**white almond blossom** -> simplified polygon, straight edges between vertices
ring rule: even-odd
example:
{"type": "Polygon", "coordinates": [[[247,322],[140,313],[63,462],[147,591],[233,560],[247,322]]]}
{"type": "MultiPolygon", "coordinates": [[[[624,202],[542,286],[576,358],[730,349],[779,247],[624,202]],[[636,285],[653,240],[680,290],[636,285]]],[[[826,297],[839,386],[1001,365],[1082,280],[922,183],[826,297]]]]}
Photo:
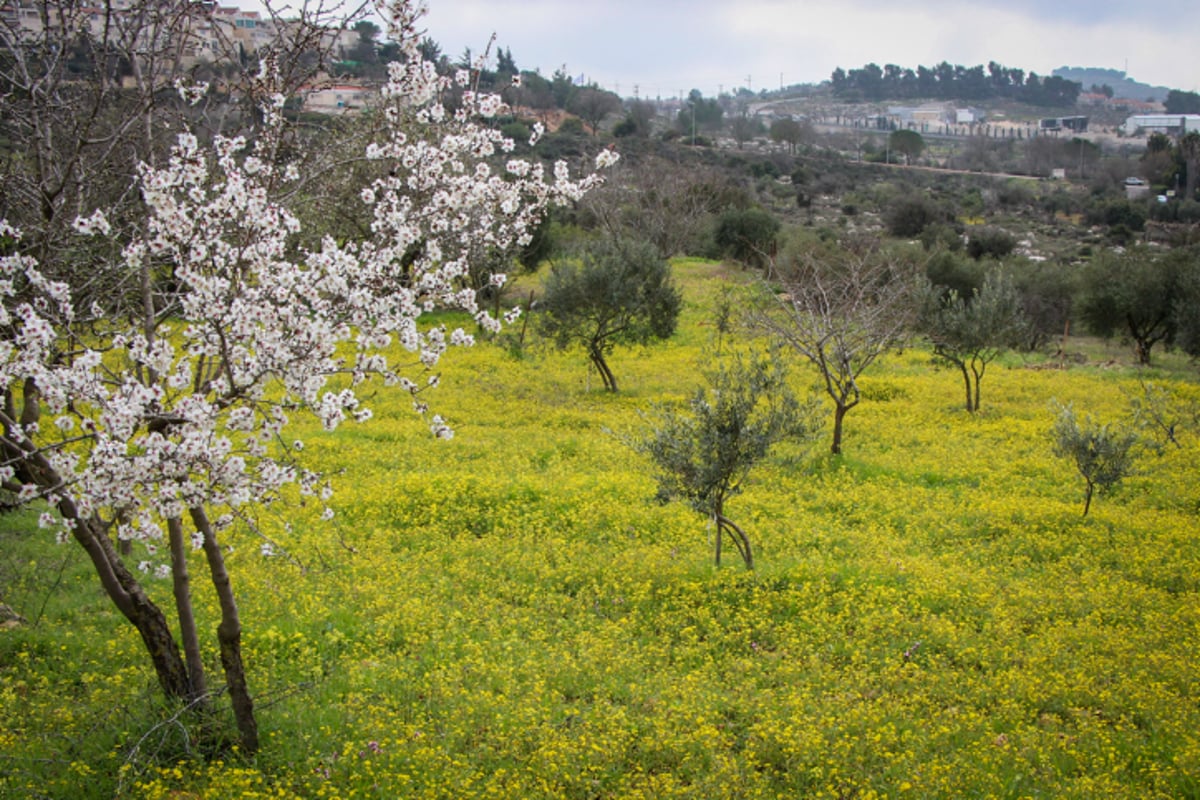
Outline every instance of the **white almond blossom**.
{"type": "MultiPolygon", "coordinates": [[[[44,500],[55,513],[42,513],[38,523],[87,548],[108,593],[146,637],[160,623],[127,604],[137,580],[111,555],[111,536],[135,548],[138,571],[168,579],[183,546],[166,546],[165,530],[177,541],[183,519],[202,529],[185,534],[192,550],[201,550],[228,614],[236,615],[221,559],[233,546],[211,538],[294,484],[302,495],[321,495],[323,519],[332,519],[331,485],[322,475],[302,468],[303,441],[284,435],[292,416],[305,410],[332,431],[349,418],[363,423],[372,418],[364,385],[375,378],[410,394],[417,413],[429,412],[422,393],[438,384],[428,375],[450,348],[474,344],[470,333],[425,324],[420,317],[439,308],[462,308],[486,331],[502,325],[478,304],[464,282],[469,266],[490,251],[526,242],[549,204],[574,202],[602,179],[593,173],[576,179],[560,161],[549,181],[541,164],[511,157],[513,142],[479,121],[503,109],[498,97],[467,92],[458,111],[448,115],[439,98],[453,86],[418,51],[420,4],[397,0],[381,9],[404,56],[392,65],[383,90],[385,134],[361,155],[387,164],[387,175],[355,190],[371,214],[370,235],[343,243],[327,238],[311,251],[298,246],[298,217],[277,198],[299,175],[280,155],[286,121],[271,58],[264,58],[259,76],[263,124],[253,137],[219,138],[206,150],[190,132],[179,133],[169,157],[157,165],[141,164],[136,180],[147,214],[138,235],[113,249],[130,285],[147,287],[147,319],[104,321],[97,306],[81,326],[68,286],[45,279],[36,261],[23,252],[20,231],[0,219],[0,380],[8,401],[0,412],[0,483],[20,502],[44,500]],[[166,324],[155,313],[155,301],[174,310],[166,324]]],[[[81,235],[109,236],[113,229],[100,209],[74,221],[81,235]]],[[[442,416],[430,415],[431,436],[450,439],[454,432],[442,416]]],[[[171,685],[163,659],[153,655],[164,689],[171,685]]],[[[609,166],[616,155],[605,151],[596,166],[609,166]]],[[[189,101],[205,91],[180,86],[189,101]]]]}

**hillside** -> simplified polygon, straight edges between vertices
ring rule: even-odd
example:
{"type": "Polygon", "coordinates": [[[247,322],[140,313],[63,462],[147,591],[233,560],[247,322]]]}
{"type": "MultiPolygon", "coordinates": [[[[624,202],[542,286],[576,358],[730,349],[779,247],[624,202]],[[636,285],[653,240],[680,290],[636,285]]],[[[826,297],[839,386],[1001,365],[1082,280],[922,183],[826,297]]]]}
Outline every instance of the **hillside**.
{"type": "Polygon", "coordinates": [[[1063,66],[1052,71],[1052,75],[1080,83],[1087,90],[1094,85],[1108,85],[1113,89],[1115,97],[1162,102],[1170,91],[1170,87],[1154,86],[1134,80],[1121,70],[1092,67],[1071,67],[1063,66]]]}
{"type": "MultiPolygon", "coordinates": [[[[1200,572],[1194,536],[1200,455],[1194,436],[1145,456],[1129,484],[1081,516],[1083,483],[1051,450],[1052,397],[1112,420],[1124,414],[1147,374],[1182,403],[1200,401],[1182,357],[1168,357],[1150,374],[1107,363],[1128,357],[1123,347],[1088,345],[1096,360],[1067,369],[1040,369],[1014,356],[988,370],[985,411],[971,417],[960,409],[957,376],[933,369],[920,347],[892,356],[862,383],[865,401],[848,419],[847,456],[821,456],[825,443],[789,443],[761,466],[729,507],[754,541],[759,569],[713,568],[707,521],[681,504],[658,504],[650,467],[608,431],[636,431],[642,410],[688,393],[714,351],[713,303],[733,274],[715,262],[679,261],[674,268],[687,300],[680,330],[667,346],[613,352],[627,390],[615,397],[596,389],[582,355],[530,349],[520,357],[485,343],[448,362],[435,406],[456,423],[459,435],[434,447],[403,395],[380,393],[372,426],[343,428],[308,448],[338,484],[337,515],[326,525],[316,505],[289,504],[260,520],[282,555],[265,559],[252,531],[237,532],[235,554],[251,682],[261,700],[265,750],[254,760],[231,750],[206,761],[171,712],[150,700],[136,633],[102,605],[80,548],[58,548],[26,517],[8,515],[0,570],[7,602],[29,621],[0,635],[2,797],[248,797],[559,798],[1195,797],[1200,756],[1200,707],[1196,706],[1200,572]]],[[[197,594],[202,627],[216,625],[211,593],[197,594]]],[[[797,389],[815,377],[796,364],[797,389]]],[[[151,587],[165,603],[171,587],[151,587]]]]}

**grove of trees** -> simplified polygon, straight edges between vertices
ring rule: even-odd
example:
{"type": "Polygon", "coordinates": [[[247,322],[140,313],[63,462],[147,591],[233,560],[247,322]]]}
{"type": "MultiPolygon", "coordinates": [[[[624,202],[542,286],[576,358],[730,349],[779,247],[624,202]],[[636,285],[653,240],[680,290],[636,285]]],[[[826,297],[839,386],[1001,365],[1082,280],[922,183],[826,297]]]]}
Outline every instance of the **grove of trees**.
{"type": "MultiPolygon", "coordinates": [[[[729,507],[773,454],[828,434],[829,458],[851,480],[865,406],[899,388],[870,386],[895,353],[921,350],[904,368],[916,372],[937,361],[963,381],[963,420],[984,424],[981,384],[986,372],[1025,360],[1068,369],[1073,335],[1088,334],[1091,349],[1130,344],[1137,367],[1200,356],[1200,134],[1151,137],[1144,154],[1106,150],[1081,138],[993,141],[983,134],[954,145],[911,131],[858,130],[840,139],[791,114],[765,127],[750,109],[751,91],[707,99],[698,89],[668,110],[572,78],[565,65],[550,76],[520,70],[511,49],[448,58],[422,33],[420,3],[399,0],[381,27],[362,13],[275,21],[292,33],[278,45],[225,61],[190,63],[169,43],[197,10],[188,0],[135,0],[98,9],[51,3],[37,9],[58,19],[31,38],[0,27],[0,495],[5,509],[34,509],[44,534],[81,549],[105,599],[133,629],[173,723],[207,733],[215,716],[229,711],[245,758],[262,750],[242,608],[239,553],[284,554],[263,515],[314,505],[331,521],[338,476],[320,472],[305,424],[328,431],[371,422],[378,397],[399,393],[431,442],[455,436],[433,397],[447,353],[495,339],[518,320],[550,347],[584,353],[604,389],[588,399],[614,406],[643,399],[617,390],[621,362],[675,337],[685,317],[714,337],[693,370],[705,379],[681,401],[646,402],[640,430],[622,437],[647,463],[661,500],[681,499],[711,523],[715,564],[730,541],[747,569],[756,566],[750,528],[729,507]],[[301,107],[301,87],[351,76],[382,83],[375,106],[360,115],[321,119],[301,107]],[[1067,182],[909,170],[919,159],[1046,171],[1069,165],[1067,182]],[[677,257],[708,259],[723,288],[685,303],[677,257]],[[1137,172],[1154,185],[1151,199],[1127,198],[1123,180],[1137,172]],[[330,32],[353,31],[352,45],[334,54],[330,32]],[[523,270],[519,307],[508,275],[523,270]],[[906,164],[877,164],[891,150],[906,164]],[[107,34],[90,33],[99,14],[107,34]]],[[[966,69],[943,62],[935,67],[837,69],[820,102],[930,98],[972,102],[998,98],[1047,107],[1073,105],[1080,85],[994,64],[966,69]]],[[[1084,508],[1134,474],[1142,426],[1179,448],[1197,415],[1148,390],[1130,403],[1132,423],[1102,423],[1066,404],[1045,425],[1043,446],[1071,462],[1085,484],[1084,508]]],[[[1194,93],[1173,92],[1168,107],[1190,109],[1194,93]]],[[[559,452],[549,447],[529,464],[545,467],[559,452]]],[[[577,585],[555,595],[575,601],[577,585]]]]}
{"type": "Polygon", "coordinates": [[[832,90],[836,97],[870,101],[927,98],[962,101],[982,101],[997,98],[1006,98],[1045,107],[1069,107],[1074,105],[1082,88],[1079,83],[1054,76],[1039,76],[1035,73],[1003,66],[995,62],[968,67],[943,61],[933,67],[919,66],[914,69],[891,64],[881,67],[873,63],[848,70],[838,67],[831,75],[832,90]]]}

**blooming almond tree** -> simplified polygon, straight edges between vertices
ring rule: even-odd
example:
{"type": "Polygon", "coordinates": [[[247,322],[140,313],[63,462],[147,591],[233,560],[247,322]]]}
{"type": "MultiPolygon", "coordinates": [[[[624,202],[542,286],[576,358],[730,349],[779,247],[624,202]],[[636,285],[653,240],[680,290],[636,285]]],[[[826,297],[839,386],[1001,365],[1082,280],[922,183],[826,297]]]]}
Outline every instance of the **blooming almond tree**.
{"type": "MultiPolygon", "coordinates": [[[[421,315],[440,307],[462,308],[486,331],[500,327],[462,280],[478,254],[523,243],[549,203],[576,200],[600,179],[593,174],[575,181],[561,162],[546,176],[541,164],[507,157],[514,144],[483,122],[501,108],[498,98],[473,93],[471,72],[443,77],[417,51],[417,8],[403,0],[381,8],[404,54],[381,93],[388,134],[363,155],[386,162],[386,176],[363,187],[360,195],[373,224],[367,238],[300,249],[297,218],[277,200],[298,176],[284,156],[283,94],[272,94],[252,139],[218,137],[210,151],[184,132],[165,164],[141,166],[137,180],[147,212],[139,233],[123,244],[114,266],[141,294],[141,314],[133,321],[106,317],[103,308],[77,309],[67,285],[44,278],[36,259],[22,250],[21,231],[0,220],[0,385],[3,389],[0,480],[19,501],[44,503],[41,525],[84,547],[108,596],[139,633],[166,695],[202,707],[210,704],[201,639],[192,610],[188,549],[196,551],[219,602],[218,650],[242,744],[251,753],[258,747],[257,729],[240,648],[241,621],[222,547],[248,528],[234,524],[290,485],[328,501],[332,486],[300,463],[302,443],[285,437],[291,415],[312,411],[330,431],[347,419],[364,422],[372,415],[359,396],[363,382],[376,379],[410,393],[418,413],[429,413],[419,393],[437,378],[425,377],[450,346],[472,344],[469,332],[418,325],[421,315]],[[171,579],[179,643],[166,613],[149,597],[146,580],[171,579]],[[452,114],[439,101],[450,90],[462,99],[452,114]],[[135,552],[128,562],[118,553],[121,545],[135,552]]],[[[80,234],[111,235],[105,214],[100,209],[75,221],[80,234]]],[[[452,435],[445,421],[432,414],[429,427],[438,438],[452,435]]],[[[258,78],[269,89],[276,77],[267,57],[258,78]]],[[[596,166],[604,167],[616,157],[605,150],[596,166]]]]}

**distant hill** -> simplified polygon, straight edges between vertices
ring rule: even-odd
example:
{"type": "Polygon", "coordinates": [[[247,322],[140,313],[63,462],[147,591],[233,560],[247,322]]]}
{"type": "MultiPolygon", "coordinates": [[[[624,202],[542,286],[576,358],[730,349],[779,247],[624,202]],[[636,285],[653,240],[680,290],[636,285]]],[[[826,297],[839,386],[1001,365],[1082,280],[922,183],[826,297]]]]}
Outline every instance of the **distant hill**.
{"type": "Polygon", "coordinates": [[[1170,90],[1168,87],[1154,86],[1136,81],[1128,77],[1124,71],[1112,69],[1088,67],[1069,67],[1063,66],[1052,71],[1052,75],[1080,83],[1085,93],[1094,85],[1108,85],[1115,91],[1113,96],[1139,100],[1151,100],[1162,102],[1170,90]]]}

